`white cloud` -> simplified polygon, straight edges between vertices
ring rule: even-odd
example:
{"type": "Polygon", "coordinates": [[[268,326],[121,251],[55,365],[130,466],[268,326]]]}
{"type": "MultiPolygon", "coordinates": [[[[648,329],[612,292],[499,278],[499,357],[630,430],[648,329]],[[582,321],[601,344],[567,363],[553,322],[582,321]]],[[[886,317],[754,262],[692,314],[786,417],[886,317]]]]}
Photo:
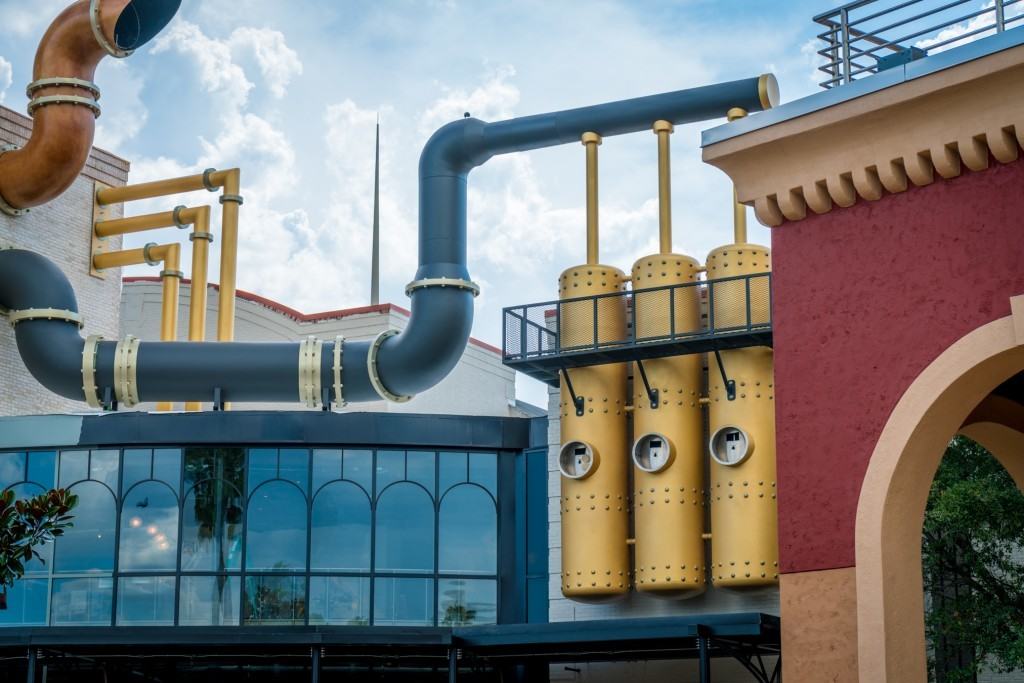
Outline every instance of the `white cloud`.
{"type": "MultiPolygon", "coordinates": [[[[978,6],[978,9],[989,9],[990,11],[975,17],[965,22],[953,25],[938,32],[935,36],[917,41],[914,46],[928,51],[933,54],[957,47],[986,36],[991,35],[995,32],[995,0],[990,0],[978,6]],[[946,43],[936,48],[931,47],[942,43],[946,43]],[[965,37],[960,40],[955,40],[961,36],[965,37]]],[[[1021,14],[1024,9],[1018,5],[1011,5],[1005,9],[1005,18],[1010,19],[1021,14]]]]}
{"type": "Polygon", "coordinates": [[[67,0],[33,0],[29,2],[9,2],[0,4],[0,23],[5,33],[19,37],[26,36],[39,32],[41,37],[42,30],[55,18],[60,11],[68,5],[67,0]]]}
{"type": "Polygon", "coordinates": [[[7,90],[12,84],[13,71],[11,63],[1,56],[0,57],[0,104],[2,104],[5,100],[7,90]]]}
{"type": "Polygon", "coordinates": [[[481,120],[490,121],[510,118],[520,99],[520,90],[508,80],[515,76],[515,69],[510,65],[502,65],[489,73],[482,84],[470,91],[441,86],[441,90],[445,93],[425,110],[420,120],[420,132],[428,135],[442,125],[463,116],[467,111],[472,116],[481,120]]]}
{"type": "Polygon", "coordinates": [[[102,83],[104,110],[103,116],[97,121],[96,138],[96,145],[117,154],[125,143],[135,138],[148,121],[149,111],[142,100],[144,79],[128,62],[121,60],[106,60],[101,65],[102,73],[97,80],[102,83]]]}
{"type": "Polygon", "coordinates": [[[284,97],[288,85],[294,77],[302,74],[303,66],[296,52],[287,46],[284,36],[280,31],[244,27],[234,30],[227,42],[233,51],[251,51],[254,55],[263,77],[275,97],[280,98],[284,97]]]}

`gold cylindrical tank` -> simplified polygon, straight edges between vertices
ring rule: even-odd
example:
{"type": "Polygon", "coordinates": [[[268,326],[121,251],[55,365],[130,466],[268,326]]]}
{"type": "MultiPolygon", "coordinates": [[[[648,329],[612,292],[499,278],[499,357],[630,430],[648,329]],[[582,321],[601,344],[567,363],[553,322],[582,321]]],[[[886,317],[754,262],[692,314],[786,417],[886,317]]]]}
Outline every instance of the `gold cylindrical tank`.
{"type": "MultiPolygon", "coordinates": [[[[559,457],[561,476],[562,591],[565,596],[577,599],[603,599],[628,593],[630,585],[628,538],[627,471],[628,454],[626,404],[626,366],[620,363],[569,369],[569,379],[576,396],[583,398],[582,415],[578,415],[569,389],[563,376],[560,399],[561,446],[559,457]]],[[[626,278],[620,270],[609,266],[594,264],[569,268],[560,276],[559,334],[562,349],[593,345],[596,336],[598,342],[612,342],[627,339],[625,296],[614,296],[595,300],[569,301],[563,300],[623,291],[626,278]]]]}
{"type": "MultiPolygon", "coordinates": [[[[667,597],[689,597],[705,590],[704,545],[704,469],[702,408],[699,400],[702,387],[702,358],[700,353],[641,361],[651,389],[658,390],[658,408],[653,408],[637,363],[633,366],[633,446],[635,587],[639,591],[667,597]]],[[[632,268],[635,335],[638,341],[701,331],[699,288],[694,286],[644,291],[649,289],[695,282],[701,265],[691,257],[674,254],[658,254],[639,259],[632,268]]]]}
{"type": "MultiPolygon", "coordinates": [[[[778,581],[778,550],[773,363],[772,350],[766,346],[720,351],[721,359],[728,379],[734,383],[735,400],[728,400],[728,390],[716,357],[710,353],[708,358],[711,535],[711,578],[715,587],[751,587],[777,585],[778,581]]],[[[770,253],[766,247],[749,244],[734,244],[717,248],[708,255],[708,327],[719,331],[770,322],[770,282],[768,276],[714,283],[721,278],[770,272],[770,253]]]]}

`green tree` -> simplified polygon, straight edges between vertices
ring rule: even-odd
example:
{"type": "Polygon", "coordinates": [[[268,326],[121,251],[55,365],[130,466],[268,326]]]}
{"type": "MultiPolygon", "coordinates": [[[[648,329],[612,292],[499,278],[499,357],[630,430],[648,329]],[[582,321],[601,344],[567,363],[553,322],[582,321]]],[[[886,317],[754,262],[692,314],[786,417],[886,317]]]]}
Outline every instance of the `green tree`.
{"type": "Polygon", "coordinates": [[[24,575],[26,563],[34,558],[43,559],[39,554],[38,548],[63,533],[64,529],[72,525],[70,512],[77,503],[78,497],[63,489],[56,489],[25,500],[15,500],[13,490],[7,490],[0,494],[0,609],[6,609],[7,589],[24,575]]]}
{"type": "Polygon", "coordinates": [[[926,511],[922,546],[924,586],[927,598],[926,629],[935,654],[930,661],[931,679],[944,683],[974,682],[982,667],[1004,672],[1024,669],[1024,563],[1020,560],[1024,543],[1024,497],[1006,471],[981,445],[959,435],[950,443],[932,485],[926,511]]]}

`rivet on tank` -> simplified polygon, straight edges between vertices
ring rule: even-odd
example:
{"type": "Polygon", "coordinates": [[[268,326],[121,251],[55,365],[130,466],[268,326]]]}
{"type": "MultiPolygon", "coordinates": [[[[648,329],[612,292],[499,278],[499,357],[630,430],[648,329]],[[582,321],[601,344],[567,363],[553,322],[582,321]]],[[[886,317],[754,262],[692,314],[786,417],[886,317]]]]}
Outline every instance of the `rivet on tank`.
{"type": "MultiPolygon", "coordinates": [[[[563,374],[560,399],[561,447],[558,461],[561,475],[562,593],[574,599],[599,601],[627,594],[631,582],[628,547],[626,367],[621,363],[570,369],[563,374]]],[[[560,277],[559,334],[562,349],[626,339],[626,316],[625,295],[592,299],[594,295],[623,293],[627,279],[620,269],[599,264],[598,247],[597,147],[602,140],[596,132],[582,135],[587,161],[587,263],[567,269],[560,277]]]]}
{"type": "MultiPolygon", "coordinates": [[[[705,492],[702,409],[700,399],[702,384],[702,357],[698,353],[638,361],[633,366],[633,463],[635,590],[662,597],[683,598],[700,594],[705,588],[704,540],[705,492]]],[[[672,252],[669,137],[673,130],[671,123],[660,119],[652,126],[658,139],[660,213],[659,218],[660,252],[640,259],[632,267],[634,328],[637,342],[701,332],[698,275],[702,269],[697,260],[672,252]]]]}
{"type": "MultiPolygon", "coordinates": [[[[750,347],[721,351],[708,357],[710,481],[710,498],[712,538],[711,576],[714,586],[740,588],[778,585],[778,550],[773,355],[769,347],[750,347]]],[[[707,258],[708,300],[708,327],[717,331],[770,322],[770,250],[747,242],[746,207],[734,201],[734,243],[714,249],[707,258]],[[765,274],[761,277],[740,277],[754,274],[765,274]]],[[[731,121],[746,115],[742,109],[730,109],[728,116],[731,121]]]]}

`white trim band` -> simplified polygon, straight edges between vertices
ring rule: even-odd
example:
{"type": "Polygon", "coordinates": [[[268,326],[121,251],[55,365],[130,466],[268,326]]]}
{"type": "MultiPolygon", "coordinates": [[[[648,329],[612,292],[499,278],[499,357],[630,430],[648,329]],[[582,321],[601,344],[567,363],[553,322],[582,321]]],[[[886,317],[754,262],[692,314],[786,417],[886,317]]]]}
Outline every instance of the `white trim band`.
{"type": "Polygon", "coordinates": [[[344,408],[348,403],[344,400],[342,379],[344,335],[337,335],[334,342],[332,371],[333,377],[333,382],[334,400],[336,408],[344,408]]]}
{"type": "Polygon", "coordinates": [[[371,384],[374,389],[380,397],[391,402],[398,403],[406,403],[414,397],[410,395],[406,396],[395,394],[388,390],[381,381],[377,368],[377,356],[381,347],[386,339],[396,335],[400,334],[400,330],[386,330],[377,335],[371,344],[367,354],[367,361],[368,377],[371,384]]]}
{"type": "Polygon", "coordinates": [[[414,291],[425,288],[436,287],[450,287],[470,291],[476,298],[480,293],[480,288],[476,283],[464,279],[440,277],[438,278],[427,278],[413,281],[406,286],[405,292],[407,296],[411,296],[414,291]]]}
{"type": "Polygon", "coordinates": [[[31,99],[36,91],[44,88],[53,87],[73,87],[86,90],[91,93],[95,100],[99,100],[101,96],[100,90],[97,84],[91,81],[70,77],[53,77],[39,79],[32,82],[26,87],[26,96],[31,99]]]}
{"type": "Polygon", "coordinates": [[[88,107],[92,112],[95,119],[101,115],[101,109],[95,100],[89,97],[85,97],[70,95],[51,95],[37,97],[31,100],[27,107],[27,112],[29,116],[33,116],[35,111],[43,106],[69,104],[88,107]]]}
{"type": "Polygon", "coordinates": [[[322,340],[310,335],[307,339],[301,341],[299,345],[298,379],[299,387],[299,400],[309,408],[318,408],[321,404],[321,393],[322,385],[321,376],[322,340]]]}
{"type": "Polygon", "coordinates": [[[99,335],[89,335],[85,341],[83,349],[82,368],[83,383],[82,387],[86,403],[92,408],[101,410],[102,406],[99,396],[96,381],[96,374],[99,343],[104,338],[99,335]]]}
{"type": "Polygon", "coordinates": [[[84,325],[84,316],[80,313],[63,309],[44,308],[40,309],[34,309],[12,310],[8,312],[8,320],[12,327],[16,326],[20,322],[25,322],[35,320],[56,320],[68,322],[75,324],[81,329],[84,325]]]}
{"type": "Polygon", "coordinates": [[[115,348],[114,377],[114,385],[115,394],[119,403],[128,409],[140,403],[137,380],[137,369],[140,340],[129,334],[124,340],[118,342],[115,348]]]}

